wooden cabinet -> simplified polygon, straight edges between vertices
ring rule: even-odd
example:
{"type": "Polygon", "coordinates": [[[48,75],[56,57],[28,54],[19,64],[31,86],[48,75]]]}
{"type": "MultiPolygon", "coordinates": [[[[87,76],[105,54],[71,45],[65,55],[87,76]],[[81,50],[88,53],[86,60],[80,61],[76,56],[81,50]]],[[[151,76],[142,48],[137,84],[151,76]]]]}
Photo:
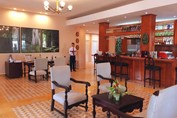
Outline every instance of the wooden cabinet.
{"type": "Polygon", "coordinates": [[[15,78],[22,77],[22,62],[15,62],[11,63],[6,61],[5,64],[5,73],[7,77],[11,78],[15,78]]]}

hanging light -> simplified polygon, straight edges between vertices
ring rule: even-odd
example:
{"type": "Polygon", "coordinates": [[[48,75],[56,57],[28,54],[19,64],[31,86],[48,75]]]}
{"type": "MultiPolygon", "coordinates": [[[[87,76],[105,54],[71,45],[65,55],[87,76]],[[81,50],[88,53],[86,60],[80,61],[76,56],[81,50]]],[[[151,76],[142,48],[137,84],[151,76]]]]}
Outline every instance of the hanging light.
{"type": "Polygon", "coordinates": [[[48,1],[46,1],[48,0],[44,1],[44,8],[47,12],[48,11],[55,13],[59,13],[58,14],[70,11],[74,8],[73,7],[72,5],[68,5],[66,10],[64,10],[65,4],[65,2],[63,1],[56,0],[56,8],[51,7],[48,1]]]}

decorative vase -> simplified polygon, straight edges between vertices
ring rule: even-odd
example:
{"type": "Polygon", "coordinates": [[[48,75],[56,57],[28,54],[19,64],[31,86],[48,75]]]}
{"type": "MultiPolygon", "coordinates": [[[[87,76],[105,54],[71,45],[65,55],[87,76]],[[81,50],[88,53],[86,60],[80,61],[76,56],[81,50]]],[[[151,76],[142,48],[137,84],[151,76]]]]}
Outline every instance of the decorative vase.
{"type": "Polygon", "coordinates": [[[121,96],[120,94],[114,94],[113,96],[116,101],[119,101],[121,96]]]}

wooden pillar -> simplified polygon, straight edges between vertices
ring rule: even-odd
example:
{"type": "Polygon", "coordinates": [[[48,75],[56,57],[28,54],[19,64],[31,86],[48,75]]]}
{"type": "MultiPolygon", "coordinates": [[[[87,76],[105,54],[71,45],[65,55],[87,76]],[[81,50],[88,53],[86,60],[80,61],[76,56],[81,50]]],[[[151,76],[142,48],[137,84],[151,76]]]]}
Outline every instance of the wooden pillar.
{"type": "Polygon", "coordinates": [[[149,42],[147,44],[143,44],[142,39],[141,42],[141,51],[154,51],[155,34],[156,16],[157,15],[150,14],[146,15],[143,15],[141,18],[141,40],[143,36],[143,34],[147,33],[148,34],[148,38],[149,42]]]}
{"type": "Polygon", "coordinates": [[[109,27],[109,23],[107,22],[101,22],[103,23],[99,23],[99,51],[107,52],[109,49],[109,43],[107,39],[106,38],[106,29],[110,28],[109,27]]]}
{"type": "Polygon", "coordinates": [[[177,20],[175,20],[174,23],[174,38],[173,36],[174,40],[173,38],[174,42],[174,45],[177,45],[177,20]]]}

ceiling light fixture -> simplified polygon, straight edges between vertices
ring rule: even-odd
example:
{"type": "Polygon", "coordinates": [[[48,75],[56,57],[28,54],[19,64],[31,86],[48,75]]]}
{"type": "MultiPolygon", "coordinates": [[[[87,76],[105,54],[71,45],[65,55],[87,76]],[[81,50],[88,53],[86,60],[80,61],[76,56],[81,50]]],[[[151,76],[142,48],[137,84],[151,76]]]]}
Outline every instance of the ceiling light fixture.
{"type": "Polygon", "coordinates": [[[72,5],[68,5],[66,10],[64,10],[65,4],[65,2],[64,1],[56,0],[56,8],[54,8],[50,6],[48,1],[44,1],[44,8],[47,12],[48,11],[55,13],[59,13],[58,14],[67,12],[72,10],[73,6],[72,5]]]}

